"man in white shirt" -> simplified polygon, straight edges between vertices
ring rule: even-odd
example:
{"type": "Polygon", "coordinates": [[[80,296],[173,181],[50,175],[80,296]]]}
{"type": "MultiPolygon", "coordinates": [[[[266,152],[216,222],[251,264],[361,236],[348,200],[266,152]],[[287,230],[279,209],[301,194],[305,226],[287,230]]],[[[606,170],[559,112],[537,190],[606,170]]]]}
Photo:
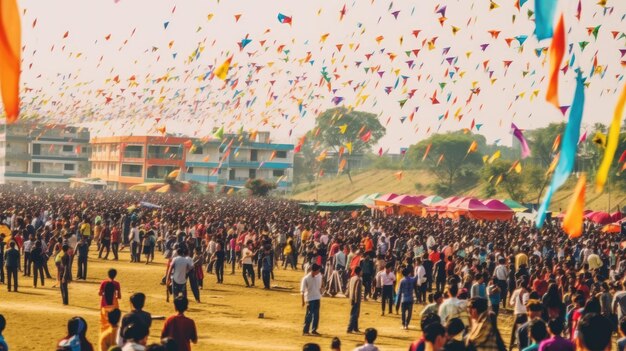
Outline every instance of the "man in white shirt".
{"type": "Polygon", "coordinates": [[[28,240],[24,241],[23,245],[24,261],[24,265],[23,276],[30,276],[32,263],[31,256],[31,252],[35,245],[34,235],[29,235],[28,240]]]}
{"type": "Polygon", "coordinates": [[[377,330],[373,328],[367,328],[365,331],[365,344],[362,346],[356,348],[352,351],[379,351],[378,347],[374,345],[374,343],[377,337],[377,330]]]}
{"type": "MultiPolygon", "coordinates": [[[[506,260],[503,256],[498,259],[498,264],[494,271],[494,276],[497,280],[497,283],[500,290],[500,296],[506,297],[507,295],[508,285],[507,281],[508,281],[509,270],[506,264],[506,260]]],[[[506,298],[502,299],[503,308],[507,307],[506,306],[506,298]]]]}
{"type": "Polygon", "coordinates": [[[140,250],[141,242],[140,233],[136,223],[133,223],[129,235],[129,239],[131,246],[131,262],[140,262],[140,250]]]}
{"type": "Polygon", "coordinates": [[[392,314],[393,298],[393,286],[396,279],[395,274],[392,269],[393,269],[393,265],[391,263],[387,263],[384,269],[377,273],[377,282],[380,282],[382,289],[382,300],[381,304],[382,310],[381,316],[384,316],[386,303],[388,303],[389,314],[392,314]]]}
{"type": "Polygon", "coordinates": [[[167,285],[172,284],[172,292],[174,299],[180,294],[187,297],[186,285],[187,279],[187,273],[193,269],[193,264],[191,258],[185,256],[185,251],[181,248],[177,248],[177,255],[171,262],[166,275],[167,279],[167,285]]]}
{"type": "Polygon", "coordinates": [[[319,316],[321,296],[322,286],[322,277],[320,273],[321,266],[313,263],[311,272],[304,276],[301,282],[302,307],[306,306],[306,312],[303,331],[303,335],[312,335],[318,336],[321,335],[317,332],[319,321],[319,316]],[[309,329],[311,329],[311,333],[309,334],[309,329]]]}
{"type": "Polygon", "coordinates": [[[242,251],[242,262],[243,268],[242,272],[244,280],[246,284],[246,287],[255,287],[255,277],[253,263],[253,258],[254,254],[253,249],[253,243],[249,240],[246,247],[242,251]],[[249,282],[248,275],[251,279],[251,286],[249,282]]]}
{"type": "Polygon", "coordinates": [[[442,323],[447,323],[450,319],[454,318],[459,317],[462,311],[460,304],[460,300],[457,298],[458,290],[458,284],[456,282],[448,284],[448,293],[450,297],[444,300],[439,307],[438,313],[442,323]]]}
{"type": "Polygon", "coordinates": [[[417,292],[417,303],[426,303],[426,296],[427,286],[426,271],[419,257],[418,256],[415,260],[414,278],[416,278],[417,292]]]}

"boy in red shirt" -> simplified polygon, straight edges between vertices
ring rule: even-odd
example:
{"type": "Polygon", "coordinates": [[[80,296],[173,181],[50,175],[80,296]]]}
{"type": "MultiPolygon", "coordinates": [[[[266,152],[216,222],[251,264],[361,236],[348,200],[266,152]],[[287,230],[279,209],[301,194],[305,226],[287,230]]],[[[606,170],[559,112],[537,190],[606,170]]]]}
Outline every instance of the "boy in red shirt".
{"type": "Polygon", "coordinates": [[[183,351],[190,351],[191,347],[190,342],[197,343],[197,333],[195,324],[193,320],[185,316],[184,313],[187,309],[188,305],[188,301],[186,297],[182,296],[178,296],[174,301],[175,308],[178,313],[170,317],[165,321],[162,332],[161,338],[171,338],[175,340],[178,350],[183,351]]]}

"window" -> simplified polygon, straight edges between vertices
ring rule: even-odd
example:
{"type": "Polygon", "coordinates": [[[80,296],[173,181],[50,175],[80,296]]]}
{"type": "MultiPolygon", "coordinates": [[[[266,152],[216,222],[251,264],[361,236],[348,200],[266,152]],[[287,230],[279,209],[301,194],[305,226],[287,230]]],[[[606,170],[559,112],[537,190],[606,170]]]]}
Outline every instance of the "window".
{"type": "Polygon", "coordinates": [[[276,177],[280,177],[284,176],[285,171],[283,170],[273,170],[273,176],[276,177]]]}
{"type": "Polygon", "coordinates": [[[73,164],[64,164],[64,170],[67,171],[74,171],[75,169],[75,165],[73,164]]]}
{"type": "Polygon", "coordinates": [[[188,167],[187,169],[187,173],[192,174],[193,174],[193,167],[188,167]]]}
{"type": "Polygon", "coordinates": [[[63,145],[62,150],[64,152],[72,152],[74,149],[75,148],[71,145],[63,145]]]}
{"type": "Polygon", "coordinates": [[[192,153],[193,154],[203,154],[203,147],[195,147],[195,148],[192,153]]]}
{"type": "Polygon", "coordinates": [[[256,169],[249,169],[249,178],[251,179],[255,179],[256,177],[256,169]]]}
{"type": "Polygon", "coordinates": [[[276,158],[287,158],[287,151],[277,151],[276,154],[276,158]]]}

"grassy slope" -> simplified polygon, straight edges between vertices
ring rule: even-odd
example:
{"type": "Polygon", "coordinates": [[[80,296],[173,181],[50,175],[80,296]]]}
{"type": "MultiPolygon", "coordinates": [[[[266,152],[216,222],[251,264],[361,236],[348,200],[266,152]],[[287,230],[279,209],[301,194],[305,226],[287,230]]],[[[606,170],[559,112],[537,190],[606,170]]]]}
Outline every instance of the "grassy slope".
{"type": "MultiPolygon", "coordinates": [[[[427,186],[437,181],[436,177],[429,172],[412,170],[403,172],[402,180],[398,180],[395,175],[396,170],[370,170],[352,176],[352,185],[347,176],[343,175],[336,177],[322,180],[303,190],[304,187],[297,187],[292,198],[299,200],[311,200],[316,199],[320,201],[351,201],[363,194],[393,192],[403,194],[434,194],[427,186]],[[415,183],[421,183],[420,191],[415,188],[415,183]]],[[[609,195],[607,191],[601,194],[596,194],[593,184],[587,184],[586,204],[589,209],[607,211],[609,203],[609,195]]],[[[552,210],[566,209],[576,181],[572,179],[554,195],[551,206],[552,210]]],[[[613,189],[610,196],[611,211],[615,211],[617,205],[626,206],[626,193],[613,189]]],[[[482,184],[477,187],[467,191],[464,195],[482,197],[484,185],[482,184]]],[[[508,198],[507,194],[502,191],[497,194],[496,198],[508,198]]],[[[536,199],[536,193],[532,193],[528,200],[530,203],[536,199]]]]}

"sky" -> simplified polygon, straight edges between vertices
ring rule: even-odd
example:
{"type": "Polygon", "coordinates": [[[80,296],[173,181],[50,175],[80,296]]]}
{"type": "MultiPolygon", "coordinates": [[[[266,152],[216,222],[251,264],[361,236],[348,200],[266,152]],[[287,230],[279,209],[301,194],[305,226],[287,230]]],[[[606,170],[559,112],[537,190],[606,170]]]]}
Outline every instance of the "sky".
{"type": "MultiPolygon", "coordinates": [[[[374,146],[392,154],[437,132],[467,129],[505,145],[511,145],[510,123],[527,130],[567,120],[567,115],[545,101],[551,38],[538,42],[534,34],[534,1],[506,0],[391,1],[373,0],[283,1],[213,0],[203,1],[127,0],[21,0],[23,45],[21,117],[39,116],[50,122],[88,125],[94,136],[133,134],[181,133],[199,137],[211,136],[213,129],[270,131],[274,142],[294,142],[315,125],[315,117],[328,108],[343,105],[376,114],[388,133],[374,146]],[[232,62],[225,81],[214,76],[214,70],[232,56],[232,62]],[[291,24],[279,22],[278,13],[291,17],[291,24]]],[[[579,0],[561,0],[556,13],[564,15],[567,49],[560,74],[560,106],[570,106],[575,84],[575,69],[579,67],[587,78],[586,101],[583,122],[587,127],[598,121],[609,125],[626,70],[626,0],[581,1],[580,21],[577,17],[579,0]],[[591,29],[599,25],[596,38],[591,29]]]]}

